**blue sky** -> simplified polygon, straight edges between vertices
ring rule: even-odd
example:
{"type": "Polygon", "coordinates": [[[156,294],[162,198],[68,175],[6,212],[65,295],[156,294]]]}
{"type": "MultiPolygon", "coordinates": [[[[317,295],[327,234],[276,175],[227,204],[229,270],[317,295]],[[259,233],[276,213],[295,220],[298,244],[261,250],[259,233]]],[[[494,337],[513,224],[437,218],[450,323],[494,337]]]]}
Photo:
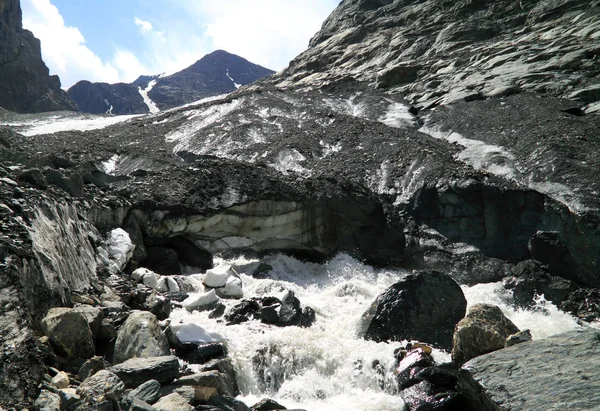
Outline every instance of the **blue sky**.
{"type": "Polygon", "coordinates": [[[338,4],[339,0],[40,0],[21,0],[24,27],[30,30],[41,40],[43,57],[52,74],[58,74],[65,89],[80,80],[110,82],[130,82],[142,74],[174,73],[192,64],[206,54],[219,48],[241,56],[253,62],[275,70],[283,69],[293,57],[306,49],[309,40],[320,28],[324,20],[338,4]]]}

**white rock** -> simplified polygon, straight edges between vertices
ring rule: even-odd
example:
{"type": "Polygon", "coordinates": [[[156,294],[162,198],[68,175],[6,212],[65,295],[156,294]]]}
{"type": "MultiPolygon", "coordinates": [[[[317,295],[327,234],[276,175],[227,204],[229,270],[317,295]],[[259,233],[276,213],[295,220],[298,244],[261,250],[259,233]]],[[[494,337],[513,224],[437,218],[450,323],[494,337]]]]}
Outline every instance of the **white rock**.
{"type": "Polygon", "coordinates": [[[183,301],[182,304],[185,309],[189,311],[197,310],[201,310],[204,308],[208,308],[216,303],[221,300],[217,295],[214,289],[213,290],[200,294],[193,294],[183,301]]]}
{"type": "Polygon", "coordinates": [[[217,333],[212,333],[200,326],[192,322],[183,322],[185,323],[171,324],[170,327],[172,332],[181,343],[187,342],[210,343],[222,341],[225,339],[217,333]]]}
{"type": "Polygon", "coordinates": [[[67,388],[68,388],[70,384],[70,380],[68,376],[64,371],[60,371],[57,375],[52,378],[52,383],[55,387],[60,389],[67,388]]]}
{"type": "Polygon", "coordinates": [[[111,231],[108,240],[107,239],[108,251],[112,260],[116,263],[120,270],[123,269],[133,254],[134,246],[127,232],[120,228],[118,228],[111,231]]]}
{"type": "Polygon", "coordinates": [[[240,278],[234,277],[229,277],[224,287],[216,289],[217,295],[224,298],[243,298],[242,282],[240,278]]]}
{"type": "Polygon", "coordinates": [[[203,280],[204,285],[209,286],[207,287],[217,288],[225,286],[229,277],[233,275],[230,265],[223,265],[207,270],[205,276],[203,280]]]}
{"type": "Polygon", "coordinates": [[[179,292],[180,288],[176,281],[171,277],[167,276],[162,276],[158,281],[156,288],[157,291],[162,292],[179,292]]]}
{"type": "Polygon", "coordinates": [[[143,276],[142,281],[143,284],[153,289],[157,289],[158,281],[160,277],[160,275],[148,270],[148,272],[143,276]]]}
{"type": "Polygon", "coordinates": [[[142,282],[143,278],[147,273],[151,272],[151,270],[142,267],[137,269],[132,272],[131,277],[135,280],[139,282],[142,282]]]}

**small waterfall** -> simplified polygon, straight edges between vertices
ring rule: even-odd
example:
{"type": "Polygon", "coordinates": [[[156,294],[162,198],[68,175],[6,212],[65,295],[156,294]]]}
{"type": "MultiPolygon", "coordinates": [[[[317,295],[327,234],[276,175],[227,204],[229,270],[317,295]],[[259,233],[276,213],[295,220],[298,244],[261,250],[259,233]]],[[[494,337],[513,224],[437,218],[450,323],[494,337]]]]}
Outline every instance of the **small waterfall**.
{"type": "MultiPolygon", "coordinates": [[[[316,312],[316,322],[309,328],[269,326],[256,321],[226,326],[223,320],[209,318],[207,312],[176,310],[171,314],[172,321],[193,321],[211,332],[221,335],[227,342],[229,353],[238,371],[238,383],[242,392],[241,399],[249,405],[265,397],[272,398],[289,408],[300,408],[312,411],[323,410],[405,410],[405,405],[396,392],[394,377],[394,350],[401,346],[401,342],[377,343],[357,338],[356,331],[359,319],[378,294],[403,277],[407,272],[395,270],[378,270],[363,264],[344,253],[323,264],[306,263],[284,255],[272,255],[260,261],[241,257],[225,260],[216,259],[215,264],[224,263],[232,265],[242,276],[245,297],[279,296],[286,290],[292,290],[304,306],[311,306],[316,312]],[[252,278],[252,274],[261,262],[273,267],[264,279],[252,278]]],[[[542,338],[548,335],[578,327],[574,319],[546,302],[543,310],[521,311],[511,308],[507,301],[509,295],[501,293],[502,285],[497,283],[463,288],[470,304],[481,302],[496,304],[521,328],[531,328],[534,338],[542,338]]],[[[434,349],[434,359],[440,363],[451,360],[449,353],[434,349]]],[[[198,285],[201,275],[192,273],[191,280],[198,285]]],[[[235,305],[237,300],[224,301],[229,306],[235,305]]]]}

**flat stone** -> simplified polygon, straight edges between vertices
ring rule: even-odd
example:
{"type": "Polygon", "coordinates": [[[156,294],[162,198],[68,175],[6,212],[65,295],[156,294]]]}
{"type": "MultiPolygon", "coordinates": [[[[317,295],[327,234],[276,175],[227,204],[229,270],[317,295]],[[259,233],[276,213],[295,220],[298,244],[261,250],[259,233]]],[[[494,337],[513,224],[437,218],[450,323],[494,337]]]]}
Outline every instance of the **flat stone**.
{"type": "Polygon", "coordinates": [[[463,367],[471,372],[475,380],[479,382],[495,402],[506,410],[569,410],[600,409],[600,380],[597,375],[600,364],[600,331],[591,329],[573,331],[539,340],[523,343],[475,358],[466,363],[463,367]]]}
{"type": "Polygon", "coordinates": [[[190,405],[188,401],[178,393],[172,393],[162,398],[156,403],[152,407],[157,411],[171,411],[175,410],[182,411],[193,411],[194,407],[190,405]]]}
{"type": "Polygon", "coordinates": [[[177,357],[173,356],[160,356],[162,357],[142,358],[133,358],[110,368],[110,370],[120,377],[127,387],[137,387],[145,382],[153,379],[162,384],[167,384],[171,382],[179,376],[179,362],[177,357]]]}
{"type": "Polygon", "coordinates": [[[152,404],[157,401],[160,397],[160,392],[161,384],[156,380],[150,380],[145,382],[132,391],[127,394],[127,397],[134,399],[138,399],[147,403],[152,404]]]}

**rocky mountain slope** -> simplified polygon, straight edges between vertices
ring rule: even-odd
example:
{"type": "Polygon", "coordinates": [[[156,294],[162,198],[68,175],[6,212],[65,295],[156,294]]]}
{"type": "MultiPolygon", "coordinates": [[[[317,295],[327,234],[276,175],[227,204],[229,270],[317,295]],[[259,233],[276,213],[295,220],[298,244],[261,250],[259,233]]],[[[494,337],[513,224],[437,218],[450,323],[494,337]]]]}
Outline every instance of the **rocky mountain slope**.
{"type": "MultiPolygon", "coordinates": [[[[73,370],[62,352],[48,343],[42,320],[50,307],[89,305],[105,312],[104,329],[121,332],[132,307],[160,314],[178,304],[181,296],[169,289],[134,283],[128,273],[141,266],[176,281],[193,259],[197,267],[210,266],[214,256],[252,255],[258,258],[279,251],[318,263],[344,252],[376,267],[442,271],[461,285],[500,281],[515,294],[511,304],[530,308],[539,294],[584,322],[600,318],[600,188],[597,176],[600,120],[599,3],[579,0],[457,1],[345,0],[332,14],[306,50],[283,72],[224,96],[107,125],[106,118],[90,119],[69,115],[59,119],[2,112],[1,164],[3,277],[1,299],[0,403],[26,407],[38,396],[40,383],[52,394],[45,363],[73,370]],[[124,228],[135,245],[135,253],[116,270],[103,259],[115,228],[124,228]]],[[[490,377],[510,374],[511,363],[503,359],[501,369],[473,359],[475,383],[453,366],[432,369],[432,359],[425,359],[431,375],[412,373],[425,354],[404,353],[412,363],[410,386],[382,381],[380,387],[403,397],[412,410],[436,392],[438,379],[469,391],[458,396],[471,405],[481,400],[487,409],[535,402],[536,393],[511,380],[507,384],[490,377]],[[496,403],[469,395],[482,392],[481,383],[496,403]]],[[[96,353],[111,361],[112,343],[96,338],[96,353]]],[[[169,101],[171,86],[155,87],[147,95],[163,95],[169,101]]],[[[576,385],[592,392],[595,386],[582,378],[576,385]]],[[[356,289],[338,291],[354,299],[356,289]]],[[[574,355],[574,367],[587,357],[574,355]]],[[[549,400],[561,405],[568,396],[549,400]]]]}
{"type": "Polygon", "coordinates": [[[96,114],[100,114],[108,112],[119,115],[126,114],[142,114],[151,112],[151,108],[146,100],[150,98],[150,104],[154,103],[158,109],[167,109],[199,100],[204,98],[228,93],[243,85],[249,84],[274,72],[252,63],[240,57],[221,50],[217,50],[205,56],[189,67],[169,76],[142,76],[130,84],[120,83],[116,84],[96,83],[81,81],[71,87],[67,92],[71,99],[76,102],[82,112],[96,114]]]}
{"type": "Polygon", "coordinates": [[[48,68],[42,60],[41,55],[40,42],[30,31],[23,29],[20,4],[18,0],[0,0],[0,107],[12,111],[33,113],[38,112],[64,110],[76,110],[76,105],[72,102],[61,88],[60,79],[55,75],[50,77],[48,68]]]}

